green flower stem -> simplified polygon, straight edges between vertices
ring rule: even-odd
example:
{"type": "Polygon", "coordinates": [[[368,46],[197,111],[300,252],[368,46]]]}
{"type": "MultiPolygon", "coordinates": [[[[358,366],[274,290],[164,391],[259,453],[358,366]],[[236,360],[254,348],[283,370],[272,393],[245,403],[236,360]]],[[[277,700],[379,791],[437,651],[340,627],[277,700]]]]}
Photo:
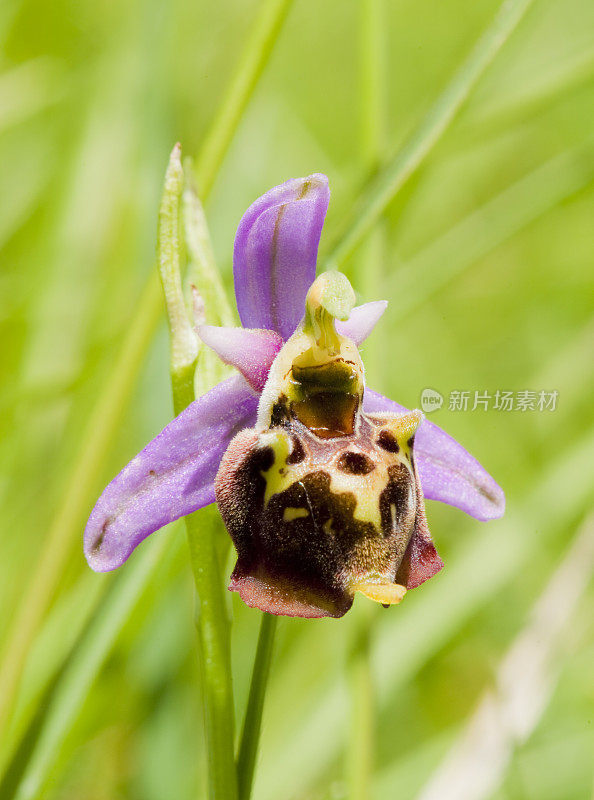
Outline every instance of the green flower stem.
{"type": "Polygon", "coordinates": [[[217,552],[216,537],[220,523],[216,508],[210,507],[186,517],[186,523],[191,562],[197,594],[196,622],[198,637],[205,720],[206,744],[209,772],[209,795],[212,800],[238,800],[237,779],[234,756],[234,713],[230,645],[230,625],[225,600],[223,575],[217,552]]]}
{"type": "MultiPolygon", "coordinates": [[[[9,630],[0,661],[0,741],[10,721],[23,666],[42,619],[57,589],[64,565],[75,548],[80,546],[80,530],[97,489],[105,461],[136,383],[137,377],[161,314],[162,292],[155,270],[151,270],[147,283],[137,305],[112,371],[92,413],[72,474],[76,478],[67,482],[68,489],[44,539],[45,544],[9,630]]],[[[255,23],[254,32],[236,69],[232,81],[233,90],[229,90],[205,140],[200,166],[197,172],[203,201],[208,196],[229,146],[270,56],[290,4],[290,0],[266,3],[261,16],[255,23]]]]}
{"type": "MultiPolygon", "coordinates": [[[[216,509],[204,509],[185,518],[191,563],[197,595],[196,623],[199,647],[206,741],[209,764],[209,796],[214,800],[237,800],[237,782],[234,757],[234,715],[230,647],[230,626],[225,603],[222,572],[216,552],[216,509]]],[[[164,293],[170,332],[171,350],[170,366],[174,411],[179,415],[194,399],[194,374],[198,352],[198,341],[189,321],[181,287],[179,230],[181,225],[184,179],[180,148],[177,144],[173,149],[167,170],[159,217],[158,254],[159,270],[164,293]]],[[[184,235],[187,242],[196,232],[196,216],[186,217],[184,235]]]]}
{"type": "Polygon", "coordinates": [[[251,793],[260,733],[264,702],[273,651],[274,640],[277,623],[277,617],[263,612],[261,622],[257,648],[252,675],[249,695],[240,742],[237,761],[237,770],[239,794],[239,800],[249,800],[251,793]]]}

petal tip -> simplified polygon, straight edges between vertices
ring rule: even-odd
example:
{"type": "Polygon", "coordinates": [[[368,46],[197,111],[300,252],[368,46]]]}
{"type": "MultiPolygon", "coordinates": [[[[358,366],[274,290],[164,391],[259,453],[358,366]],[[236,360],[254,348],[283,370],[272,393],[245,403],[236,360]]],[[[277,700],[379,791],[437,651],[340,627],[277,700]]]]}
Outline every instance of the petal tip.
{"type": "Polygon", "coordinates": [[[333,600],[312,594],[301,588],[293,587],[288,588],[277,581],[252,574],[242,574],[236,569],[232,576],[228,587],[229,591],[237,592],[245,604],[251,607],[273,615],[313,619],[326,617],[341,618],[352,605],[352,598],[348,598],[341,603],[333,600]]]}
{"type": "Polygon", "coordinates": [[[337,322],[336,327],[339,333],[350,338],[359,346],[370,334],[379,320],[385,312],[389,302],[385,300],[377,300],[368,302],[353,308],[348,320],[344,322],[337,322]]]}
{"type": "Polygon", "coordinates": [[[202,342],[214,351],[223,362],[236,368],[243,376],[253,391],[259,394],[264,387],[271,366],[283,344],[283,340],[276,332],[263,329],[234,328],[200,325],[197,329],[197,333],[202,342]]]}
{"type": "Polygon", "coordinates": [[[327,177],[320,172],[304,177],[291,179],[271,189],[252,203],[240,220],[234,243],[234,282],[239,315],[244,327],[276,330],[285,340],[293,333],[302,317],[306,293],[314,279],[318,247],[330,196],[327,177]]]}
{"type": "Polygon", "coordinates": [[[328,196],[330,194],[328,177],[322,173],[312,173],[312,174],[299,180],[301,181],[304,187],[308,186],[308,189],[322,189],[323,192],[327,192],[328,196]]]}
{"type": "Polygon", "coordinates": [[[94,572],[101,573],[112,571],[121,566],[129,557],[133,549],[126,542],[124,547],[118,547],[118,537],[114,535],[113,524],[114,518],[100,511],[97,505],[91,514],[86,526],[84,534],[84,554],[89,566],[94,572]]]}
{"type": "MultiPolygon", "coordinates": [[[[461,444],[430,420],[425,419],[419,427],[415,440],[415,449],[422,488],[426,499],[440,501],[456,507],[479,521],[487,521],[500,518],[505,512],[506,504],[504,491],[478,461],[461,444]]],[[[369,413],[387,413],[400,414],[406,409],[398,404],[366,388],[364,404],[365,410],[369,413]]]]}
{"type": "Polygon", "coordinates": [[[501,518],[505,514],[506,506],[506,498],[503,490],[492,478],[489,486],[480,487],[480,491],[487,502],[485,505],[485,512],[482,518],[485,522],[501,518]]]}

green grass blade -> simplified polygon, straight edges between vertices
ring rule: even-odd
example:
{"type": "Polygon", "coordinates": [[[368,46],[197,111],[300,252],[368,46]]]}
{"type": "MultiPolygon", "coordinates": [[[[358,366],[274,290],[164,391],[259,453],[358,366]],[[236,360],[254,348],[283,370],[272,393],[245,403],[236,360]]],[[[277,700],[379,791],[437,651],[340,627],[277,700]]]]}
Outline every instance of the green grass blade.
{"type": "Polygon", "coordinates": [[[3,800],[14,797],[20,800],[32,800],[40,795],[52,764],[64,739],[77,715],[81,712],[84,701],[100,669],[111,649],[123,623],[139,599],[143,588],[159,565],[169,541],[169,536],[162,535],[150,541],[114,580],[89,626],[83,633],[55,683],[48,692],[49,706],[40,705],[41,715],[33,720],[23,740],[26,746],[19,749],[6,773],[13,783],[14,774],[23,773],[16,793],[0,794],[3,800]]]}
{"type": "Polygon", "coordinates": [[[463,798],[467,800],[488,800],[502,783],[515,749],[532,734],[550,701],[558,680],[560,660],[568,646],[567,627],[590,581],[594,567],[594,517],[590,516],[575,535],[570,547],[531,610],[527,625],[520,631],[500,663],[494,678],[494,687],[488,689],[452,746],[450,751],[419,793],[418,800],[443,800],[463,798]]]}
{"type": "Polygon", "coordinates": [[[60,578],[62,568],[73,547],[79,544],[78,534],[82,529],[84,514],[90,499],[96,490],[97,479],[110,446],[110,435],[114,434],[120,422],[126,400],[130,397],[136,381],[137,370],[150,341],[153,326],[156,322],[156,302],[161,300],[157,275],[149,282],[139,304],[138,311],[129,329],[118,361],[88,423],[80,453],[73,470],[74,480],[69,483],[67,494],[45,538],[45,542],[20,606],[15,615],[0,668],[0,733],[8,721],[23,663],[60,578]]]}
{"type": "Polygon", "coordinates": [[[389,165],[382,171],[354,206],[329,253],[327,260],[330,264],[341,264],[354,250],[407,180],[419,167],[447,129],[479,80],[526,13],[533,0],[504,0],[493,22],[477,42],[466,61],[461,66],[428,113],[417,131],[389,165]]]}
{"type": "Polygon", "coordinates": [[[564,153],[551,159],[505,189],[470,214],[403,264],[388,278],[386,292],[391,296],[397,292],[398,303],[390,313],[394,319],[400,320],[420,306],[465,270],[499,246],[589,184],[594,178],[591,146],[564,153]]]}
{"type": "Polygon", "coordinates": [[[208,134],[200,149],[200,153],[196,163],[196,169],[200,197],[204,200],[210,193],[214,180],[245,110],[271,54],[293,0],[264,0],[247,44],[208,134]]]}

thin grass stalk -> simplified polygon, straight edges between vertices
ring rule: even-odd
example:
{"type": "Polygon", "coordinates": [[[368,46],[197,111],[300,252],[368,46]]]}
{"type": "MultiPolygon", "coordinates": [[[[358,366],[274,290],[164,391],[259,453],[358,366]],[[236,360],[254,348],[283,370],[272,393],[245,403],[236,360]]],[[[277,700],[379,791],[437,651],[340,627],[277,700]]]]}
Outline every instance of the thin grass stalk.
{"type": "MultiPolygon", "coordinates": [[[[375,702],[370,663],[370,652],[373,633],[374,609],[367,605],[359,608],[348,667],[351,711],[349,735],[346,750],[346,769],[350,800],[369,800],[374,767],[375,702]]],[[[364,172],[373,175],[380,168],[385,132],[386,109],[385,64],[385,0],[360,0],[360,36],[361,118],[360,127],[361,149],[364,172]]],[[[367,300],[379,297],[382,277],[385,230],[380,218],[363,240],[357,265],[362,289],[367,300]]],[[[365,362],[367,374],[374,376],[374,385],[378,385],[379,365],[377,339],[373,340],[365,348],[365,362]]]]}
{"type": "Polygon", "coordinates": [[[65,736],[78,715],[101,668],[121,629],[121,620],[129,615],[135,607],[148,581],[162,565],[166,549],[166,539],[154,538],[128,566],[127,570],[114,577],[72,649],[45,691],[33,717],[0,782],[0,797],[4,800],[35,800],[40,797],[65,736]]]}
{"type": "Polygon", "coordinates": [[[258,641],[251,681],[249,694],[238,753],[237,768],[239,800],[249,800],[251,794],[260,735],[265,696],[272,658],[277,621],[277,617],[267,613],[262,614],[258,641]]]}
{"type": "MultiPolygon", "coordinates": [[[[234,711],[230,643],[230,624],[225,603],[223,577],[216,546],[216,509],[203,509],[186,517],[185,521],[192,569],[197,595],[196,625],[198,636],[206,742],[207,747],[209,795],[213,800],[237,800],[237,782],[234,757],[234,711]]],[[[194,377],[199,349],[198,338],[188,317],[182,289],[179,234],[182,214],[182,197],[185,182],[181,159],[181,148],[177,144],[172,152],[165,178],[165,185],[159,213],[158,244],[159,268],[170,332],[170,367],[174,412],[177,416],[195,400],[194,377]]],[[[185,219],[184,234],[186,238],[196,227],[196,218],[189,214],[185,219]]]]}
{"type": "MultiPolygon", "coordinates": [[[[71,551],[78,542],[77,536],[95,491],[107,456],[136,383],[143,360],[162,312],[161,291],[156,271],[152,269],[147,283],[137,305],[112,371],[93,411],[68,486],[68,490],[50,526],[43,548],[7,636],[0,667],[0,742],[6,734],[13,710],[23,666],[42,619],[56,591],[64,565],[71,551]]],[[[254,26],[254,32],[238,65],[232,82],[235,89],[229,91],[205,141],[204,147],[212,148],[209,159],[201,158],[202,168],[197,170],[203,200],[207,197],[236,130],[271,54],[291,0],[271,0],[263,4],[262,11],[254,26]],[[219,141],[217,148],[207,143],[219,141]]]]}
{"type": "Polygon", "coordinates": [[[514,31],[534,0],[504,0],[494,20],[477,42],[468,56],[429,111],[416,131],[387,167],[376,178],[354,206],[336,237],[327,258],[329,264],[341,264],[351,255],[378,218],[409,178],[419,167],[440,139],[462,107],[478,82],[505,43],[514,31]]]}
{"type": "Polygon", "coordinates": [[[485,692],[442,761],[435,769],[417,796],[417,800],[487,800],[500,791],[516,751],[527,742],[538,726],[553,697],[564,661],[571,652],[568,630],[572,619],[583,602],[594,571],[594,515],[590,514],[580,526],[565,554],[531,609],[527,623],[512,641],[495,674],[493,684],[485,692]]]}
{"type": "Polygon", "coordinates": [[[556,155],[517,180],[476,208],[441,235],[433,240],[401,265],[386,281],[386,293],[398,291],[399,302],[391,311],[392,320],[401,321],[462,274],[468,268],[591,183],[594,177],[592,166],[594,143],[589,140],[585,145],[556,155]]]}
{"type": "Polygon", "coordinates": [[[196,167],[200,195],[203,199],[209,194],[219,169],[250,98],[253,93],[278,37],[293,0],[265,0],[262,5],[260,14],[252,30],[251,36],[245,49],[209,132],[201,148],[196,167]]]}
{"type": "Polygon", "coordinates": [[[374,771],[375,711],[375,700],[370,657],[373,628],[373,608],[367,605],[358,609],[361,613],[357,621],[349,666],[349,691],[351,708],[350,727],[346,750],[347,754],[347,779],[349,790],[349,800],[370,800],[372,780],[374,771]]]}

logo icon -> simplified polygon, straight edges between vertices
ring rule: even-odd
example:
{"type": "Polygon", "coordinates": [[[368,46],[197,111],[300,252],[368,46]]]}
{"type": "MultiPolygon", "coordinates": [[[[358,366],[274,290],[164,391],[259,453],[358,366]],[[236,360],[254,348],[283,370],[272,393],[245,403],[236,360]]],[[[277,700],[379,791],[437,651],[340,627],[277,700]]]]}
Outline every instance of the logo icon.
{"type": "Polygon", "coordinates": [[[442,407],[444,399],[442,395],[436,390],[430,388],[426,388],[421,391],[420,402],[422,410],[427,414],[438,410],[442,407]]]}

